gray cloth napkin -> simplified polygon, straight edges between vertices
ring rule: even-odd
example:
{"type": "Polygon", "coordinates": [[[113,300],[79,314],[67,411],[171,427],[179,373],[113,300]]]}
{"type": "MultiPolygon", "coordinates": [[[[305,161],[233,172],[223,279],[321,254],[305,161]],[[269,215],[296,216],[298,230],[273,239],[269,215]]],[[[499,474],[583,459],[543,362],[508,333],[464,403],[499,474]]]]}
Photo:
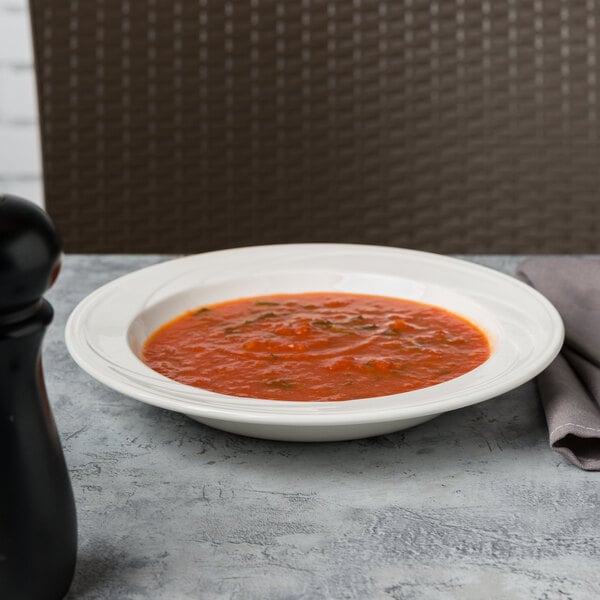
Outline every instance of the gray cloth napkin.
{"type": "Polygon", "coordinates": [[[578,467],[587,470],[600,470],[600,261],[591,259],[558,257],[536,257],[526,260],[518,266],[517,275],[547,297],[558,310],[564,322],[566,335],[565,343],[558,357],[537,379],[538,386],[548,425],[550,446],[578,467]]]}

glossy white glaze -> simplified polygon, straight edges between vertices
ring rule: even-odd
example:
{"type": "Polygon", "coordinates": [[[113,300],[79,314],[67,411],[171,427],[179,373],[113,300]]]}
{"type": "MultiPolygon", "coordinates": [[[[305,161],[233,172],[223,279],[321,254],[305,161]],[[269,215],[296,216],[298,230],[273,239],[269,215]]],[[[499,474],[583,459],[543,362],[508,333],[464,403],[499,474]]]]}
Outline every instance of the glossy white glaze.
{"type": "Polygon", "coordinates": [[[73,312],[66,326],[66,340],[70,353],[82,368],[107,386],[149,404],[180,412],[218,428],[257,437],[294,441],[330,441],[366,437],[404,429],[445,412],[498,396],[534,377],[554,359],[563,341],[563,325],[554,307],[536,291],[513,278],[478,265],[440,255],[388,247],[336,244],[296,244],[245,248],[195,255],[155,265],[119,278],[90,294],[73,312]],[[292,402],[233,397],[186,386],[157,374],[142,363],[138,354],[145,339],[156,327],[184,311],[213,302],[272,293],[291,293],[307,291],[336,291],[377,294],[411,299],[443,307],[468,318],[486,331],[493,345],[492,356],[482,366],[460,377],[432,387],[401,394],[341,402],[292,402]]]}

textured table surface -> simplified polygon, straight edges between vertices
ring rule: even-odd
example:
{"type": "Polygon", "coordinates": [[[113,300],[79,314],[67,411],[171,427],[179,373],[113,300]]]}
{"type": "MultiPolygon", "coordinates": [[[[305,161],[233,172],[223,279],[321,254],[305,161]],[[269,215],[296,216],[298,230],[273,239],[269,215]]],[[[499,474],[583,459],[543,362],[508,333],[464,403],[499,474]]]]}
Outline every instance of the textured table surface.
{"type": "MultiPolygon", "coordinates": [[[[298,444],[251,439],[217,431],[178,414],[143,404],[105,388],[78,368],[66,351],[63,336],[67,315],[84,296],[115,277],[166,258],[142,256],[67,256],[58,282],[48,295],[57,313],[45,340],[44,359],[48,391],[61,436],[76,498],[79,523],[79,560],[70,599],[134,600],[241,599],[532,599],[591,599],[600,597],[600,544],[599,475],[578,470],[549,449],[544,418],[533,381],[493,400],[446,414],[413,429],[386,436],[344,443],[298,444]]],[[[470,259],[512,274],[518,258],[489,256],[470,259]]]]}

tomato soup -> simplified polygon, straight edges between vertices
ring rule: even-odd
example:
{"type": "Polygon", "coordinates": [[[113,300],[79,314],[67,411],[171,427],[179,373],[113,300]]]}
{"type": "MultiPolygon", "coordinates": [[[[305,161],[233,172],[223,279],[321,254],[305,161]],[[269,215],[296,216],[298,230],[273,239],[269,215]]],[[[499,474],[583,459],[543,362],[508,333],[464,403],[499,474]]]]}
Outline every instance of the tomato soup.
{"type": "Polygon", "coordinates": [[[484,362],[490,356],[490,345],[484,333],[467,320],[440,308],[407,300],[358,294],[320,292],[247,298],[206,306],[177,317],[154,332],[145,343],[142,356],[144,362],[159,373],[182,383],[233,396],[296,401],[336,401],[395,394],[438,384],[466,373],[484,362]]]}

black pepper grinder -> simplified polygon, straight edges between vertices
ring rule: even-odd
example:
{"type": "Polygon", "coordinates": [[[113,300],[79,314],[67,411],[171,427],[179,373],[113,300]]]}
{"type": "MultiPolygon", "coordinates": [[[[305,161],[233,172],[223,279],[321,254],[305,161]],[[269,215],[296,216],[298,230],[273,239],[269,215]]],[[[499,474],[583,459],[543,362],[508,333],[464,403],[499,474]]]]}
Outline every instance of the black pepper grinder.
{"type": "Polygon", "coordinates": [[[60,268],[61,244],[50,218],[44,211],[32,203],[13,196],[0,196],[0,599],[5,600],[58,600],[64,598],[71,584],[76,560],[77,534],[74,498],[59,438],[46,395],[41,364],[41,344],[46,328],[53,318],[53,309],[41,296],[54,282],[60,268]]]}

